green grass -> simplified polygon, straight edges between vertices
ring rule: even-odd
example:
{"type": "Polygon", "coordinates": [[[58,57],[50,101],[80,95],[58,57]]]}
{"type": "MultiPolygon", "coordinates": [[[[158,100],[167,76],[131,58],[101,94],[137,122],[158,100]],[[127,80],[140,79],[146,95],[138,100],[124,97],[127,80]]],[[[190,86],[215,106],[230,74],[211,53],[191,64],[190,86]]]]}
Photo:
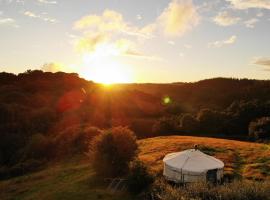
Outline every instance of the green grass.
{"type": "Polygon", "coordinates": [[[103,200],[111,200],[132,199],[129,195],[125,193],[119,193],[113,194],[106,190],[107,185],[101,181],[96,178],[94,172],[86,161],[74,160],[60,163],[42,171],[28,175],[23,176],[0,182],[0,200],[48,200],[52,199],[77,200],[83,200],[87,199],[96,200],[96,199],[103,200]]]}
{"type": "Polygon", "coordinates": [[[226,149],[221,147],[216,147],[206,146],[202,145],[201,147],[200,145],[200,151],[204,152],[204,153],[212,156],[216,154],[217,153],[222,153],[226,152],[226,149]]]}

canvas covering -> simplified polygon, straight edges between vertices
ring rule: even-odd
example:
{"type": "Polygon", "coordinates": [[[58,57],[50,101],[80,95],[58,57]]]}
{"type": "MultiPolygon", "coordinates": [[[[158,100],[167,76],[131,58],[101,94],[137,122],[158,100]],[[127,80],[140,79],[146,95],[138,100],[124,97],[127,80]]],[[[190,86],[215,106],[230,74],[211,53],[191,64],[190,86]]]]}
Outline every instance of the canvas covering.
{"type": "Polygon", "coordinates": [[[198,150],[193,149],[189,149],[181,152],[172,153],[165,156],[163,160],[164,164],[164,168],[163,175],[169,180],[176,182],[189,182],[202,181],[206,181],[207,177],[207,172],[210,170],[217,170],[217,180],[219,180],[223,177],[223,173],[224,163],[221,161],[198,150]]]}

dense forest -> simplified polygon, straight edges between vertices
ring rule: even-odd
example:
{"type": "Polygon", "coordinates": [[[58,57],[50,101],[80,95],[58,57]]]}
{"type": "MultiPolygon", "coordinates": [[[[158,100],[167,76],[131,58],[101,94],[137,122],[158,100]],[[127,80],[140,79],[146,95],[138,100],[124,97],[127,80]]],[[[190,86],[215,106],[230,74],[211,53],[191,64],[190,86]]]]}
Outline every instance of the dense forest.
{"type": "Polygon", "coordinates": [[[241,79],[215,78],[192,83],[148,84],[121,84],[106,86],[82,79],[75,73],[70,74],[61,72],[54,73],[37,70],[29,70],[24,73],[16,75],[4,72],[0,74],[0,177],[3,178],[20,174],[35,169],[47,161],[71,154],[85,151],[91,138],[99,134],[102,129],[118,126],[127,126],[136,133],[138,138],[143,138],[161,135],[171,135],[175,134],[223,137],[256,140],[266,140],[270,138],[269,132],[270,116],[270,81],[265,81],[241,79]]]}

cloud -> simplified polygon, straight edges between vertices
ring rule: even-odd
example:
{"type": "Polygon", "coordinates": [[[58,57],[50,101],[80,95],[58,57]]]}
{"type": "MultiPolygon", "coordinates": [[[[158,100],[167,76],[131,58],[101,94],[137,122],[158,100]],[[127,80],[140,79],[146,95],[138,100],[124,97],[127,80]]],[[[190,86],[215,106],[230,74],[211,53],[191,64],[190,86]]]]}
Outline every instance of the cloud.
{"type": "Polygon", "coordinates": [[[125,54],[122,54],[122,56],[127,56],[139,59],[141,59],[153,61],[163,61],[163,59],[157,56],[153,56],[147,55],[143,53],[136,51],[130,51],[125,54]]]}
{"type": "Polygon", "coordinates": [[[244,9],[255,8],[270,9],[270,1],[268,0],[227,0],[225,1],[230,2],[233,7],[237,9],[244,9]]]}
{"type": "Polygon", "coordinates": [[[46,72],[54,72],[65,71],[66,69],[64,66],[64,65],[57,63],[52,62],[50,63],[46,63],[41,67],[41,71],[42,70],[46,72]]]}
{"type": "Polygon", "coordinates": [[[166,36],[181,36],[185,33],[190,30],[197,25],[198,25],[200,17],[198,15],[196,7],[193,5],[192,0],[173,0],[169,5],[158,18],[158,21],[163,31],[166,36]]]}
{"type": "Polygon", "coordinates": [[[82,17],[81,19],[76,22],[75,23],[74,28],[77,29],[91,29],[99,31],[117,31],[121,30],[118,28],[122,28],[126,29],[127,27],[127,25],[123,19],[122,15],[119,13],[115,11],[111,10],[105,10],[101,16],[95,15],[90,15],[82,17]]]}
{"type": "Polygon", "coordinates": [[[154,60],[158,60],[158,58],[154,56],[149,56],[137,50],[136,45],[133,41],[127,39],[123,39],[123,38],[113,41],[112,41],[105,35],[99,34],[80,38],[76,44],[76,48],[83,54],[88,54],[92,56],[93,58],[97,56],[103,56],[101,57],[112,56],[121,56],[138,58],[143,59],[154,60]]]}
{"type": "Polygon", "coordinates": [[[137,14],[136,17],[137,20],[142,20],[142,16],[139,14],[137,14]]]}
{"type": "Polygon", "coordinates": [[[82,54],[88,54],[88,57],[103,56],[128,56],[136,58],[153,60],[157,57],[146,55],[138,50],[137,43],[142,39],[148,39],[153,37],[153,33],[156,29],[156,24],[149,24],[141,28],[133,25],[130,23],[126,22],[121,14],[115,11],[111,10],[106,10],[100,15],[88,15],[83,17],[75,22],[73,28],[78,31],[82,34],[77,38],[73,38],[76,49],[82,54]]]}
{"type": "Polygon", "coordinates": [[[213,21],[217,24],[221,26],[228,26],[236,24],[241,20],[241,18],[232,16],[226,11],[222,11],[224,12],[220,12],[216,17],[214,17],[213,21]]]}
{"type": "Polygon", "coordinates": [[[23,4],[23,6],[25,2],[24,1],[24,0],[0,0],[0,5],[1,3],[6,4],[12,4],[10,3],[23,4]]]}
{"type": "Polygon", "coordinates": [[[57,4],[57,1],[53,1],[43,0],[36,0],[40,3],[47,4],[57,4]]]}
{"type": "Polygon", "coordinates": [[[245,26],[248,28],[254,28],[256,23],[260,21],[256,18],[251,18],[253,19],[250,19],[244,22],[245,26]]]}
{"type": "Polygon", "coordinates": [[[124,20],[122,15],[116,11],[110,10],[106,10],[100,15],[90,15],[82,17],[82,18],[74,23],[74,29],[78,30],[83,32],[82,36],[77,40],[76,44],[76,49],[82,52],[94,53],[96,51],[101,48],[109,50],[109,48],[113,56],[115,52],[119,53],[124,54],[123,49],[132,46],[130,40],[125,40],[121,37],[128,35],[128,36],[141,37],[144,33],[140,32],[138,28],[131,25],[124,20]]]}
{"type": "Polygon", "coordinates": [[[130,23],[126,22],[121,14],[115,11],[106,9],[100,16],[98,15],[90,15],[82,17],[80,20],[76,21],[73,27],[74,29],[79,30],[86,30],[92,32],[105,33],[122,34],[139,37],[145,38],[149,38],[153,37],[152,33],[154,30],[152,26],[146,26],[142,28],[139,28],[130,24],[130,23]]]}
{"type": "MultiPolygon", "coordinates": [[[[148,39],[153,38],[155,34],[162,32],[167,36],[182,36],[186,32],[196,26],[199,22],[199,16],[196,7],[193,5],[192,0],[173,0],[154,22],[147,24],[142,27],[135,26],[125,21],[121,13],[117,12],[113,10],[106,10],[100,15],[88,15],[83,17],[74,23],[73,29],[83,31],[92,32],[116,34],[121,34],[143,38],[148,39]]],[[[142,19],[141,15],[137,15],[138,20],[142,19]]]]}
{"type": "MultiPolygon", "coordinates": [[[[125,20],[121,13],[111,10],[106,10],[100,15],[93,14],[85,16],[76,21],[73,26],[73,30],[81,32],[81,36],[78,38],[72,38],[77,41],[74,41],[75,47],[80,53],[86,53],[97,54],[101,51],[105,51],[113,56],[130,56],[138,58],[156,60],[162,60],[154,56],[148,56],[138,50],[138,43],[140,43],[146,39],[150,39],[159,34],[176,37],[177,36],[181,36],[186,32],[198,24],[199,18],[196,7],[193,5],[192,0],[173,0],[163,12],[152,22],[141,27],[133,25],[125,20]]],[[[138,21],[142,18],[139,14],[137,16],[138,21]]],[[[173,45],[173,41],[169,40],[169,44],[173,45]]]]}
{"type": "Polygon", "coordinates": [[[106,34],[96,33],[97,34],[92,33],[88,33],[88,34],[81,37],[75,42],[76,49],[80,52],[94,52],[99,44],[100,44],[104,43],[108,41],[108,38],[106,34]]]}
{"type": "Polygon", "coordinates": [[[8,24],[12,24],[16,21],[14,19],[10,18],[1,18],[0,20],[0,24],[5,24],[3,25],[8,24]]]}
{"type": "Polygon", "coordinates": [[[56,23],[57,21],[56,19],[48,17],[42,15],[36,14],[33,12],[29,11],[25,11],[23,14],[28,17],[33,18],[39,19],[45,21],[45,22],[56,23]]]}
{"type": "Polygon", "coordinates": [[[254,64],[261,66],[266,70],[270,70],[270,57],[257,57],[259,58],[254,58],[252,62],[254,64]]]}
{"type": "Polygon", "coordinates": [[[0,26],[3,25],[7,26],[11,26],[16,28],[20,27],[16,24],[16,21],[12,18],[1,18],[0,16],[0,26]]]}
{"type": "Polygon", "coordinates": [[[212,42],[208,44],[208,47],[211,48],[219,48],[225,45],[235,44],[234,43],[236,42],[237,36],[234,35],[225,40],[212,42]]]}

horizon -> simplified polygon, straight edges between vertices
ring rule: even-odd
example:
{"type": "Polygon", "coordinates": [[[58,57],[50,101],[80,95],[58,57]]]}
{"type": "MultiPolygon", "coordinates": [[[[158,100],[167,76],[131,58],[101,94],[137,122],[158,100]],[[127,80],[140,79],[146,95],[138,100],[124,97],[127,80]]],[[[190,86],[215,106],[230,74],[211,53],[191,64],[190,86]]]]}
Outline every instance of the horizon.
{"type": "Polygon", "coordinates": [[[211,77],[197,80],[187,81],[181,81],[181,80],[173,82],[119,82],[109,83],[97,82],[93,80],[86,79],[79,74],[75,72],[71,72],[57,71],[53,72],[49,71],[44,71],[41,69],[28,69],[28,70],[23,72],[15,73],[4,71],[0,71],[0,73],[11,73],[17,76],[20,74],[26,73],[29,70],[33,71],[36,70],[40,70],[44,73],[48,72],[55,73],[65,73],[70,74],[74,73],[78,75],[79,78],[84,79],[87,81],[90,81],[96,84],[101,84],[106,86],[113,85],[119,85],[138,84],[181,84],[196,83],[201,81],[217,79],[225,79],[240,80],[246,80],[265,81],[270,81],[270,77],[269,79],[257,79],[251,78],[227,77],[211,77]]]}
{"type": "Polygon", "coordinates": [[[141,0],[135,2],[118,0],[104,1],[94,0],[90,1],[36,0],[25,1],[21,0],[0,0],[0,29],[1,33],[0,60],[0,71],[5,71],[16,74],[21,73],[30,68],[54,72],[59,71],[78,73],[80,77],[100,83],[110,84],[115,83],[162,83],[191,82],[218,77],[244,79],[269,80],[270,66],[270,39],[268,35],[270,31],[270,3],[262,0],[253,1],[247,0],[240,1],[232,0],[203,1],[195,0],[150,0],[146,2],[141,0]]]}

